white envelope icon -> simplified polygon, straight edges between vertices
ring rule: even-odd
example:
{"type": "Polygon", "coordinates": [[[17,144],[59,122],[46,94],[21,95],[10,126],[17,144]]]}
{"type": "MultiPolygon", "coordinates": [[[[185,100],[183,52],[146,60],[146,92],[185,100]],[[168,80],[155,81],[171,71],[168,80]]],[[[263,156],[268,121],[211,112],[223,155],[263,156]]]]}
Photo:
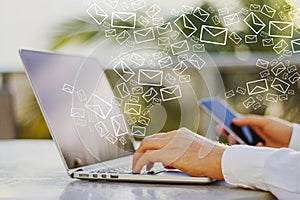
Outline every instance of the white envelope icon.
{"type": "Polygon", "coordinates": [[[122,135],[119,139],[120,143],[123,145],[125,145],[127,142],[126,137],[125,139],[122,135]]]}
{"type": "Polygon", "coordinates": [[[108,37],[115,37],[117,33],[116,30],[117,29],[108,29],[110,30],[105,30],[105,36],[108,37]]]}
{"type": "Polygon", "coordinates": [[[71,108],[71,117],[78,118],[84,118],[85,116],[85,110],[84,109],[76,108],[71,108]]]}
{"type": "Polygon", "coordinates": [[[103,0],[103,3],[109,7],[113,9],[115,9],[117,6],[119,2],[119,0],[103,0]]]}
{"type": "Polygon", "coordinates": [[[266,97],[266,101],[272,102],[273,103],[277,103],[278,101],[278,95],[267,93],[266,97]]]}
{"type": "Polygon", "coordinates": [[[132,135],[136,137],[144,137],[146,133],[146,128],[145,127],[137,126],[132,126],[132,135]]]}
{"type": "Polygon", "coordinates": [[[239,44],[242,40],[242,39],[237,33],[233,32],[229,35],[229,39],[231,39],[235,44],[239,44]]]}
{"type": "Polygon", "coordinates": [[[197,30],[196,26],[192,23],[192,22],[187,16],[183,14],[184,15],[182,15],[175,20],[174,23],[176,26],[185,37],[188,38],[192,36],[197,30]],[[182,26],[183,23],[183,28],[182,26]]]}
{"type": "Polygon", "coordinates": [[[62,88],[62,92],[63,90],[64,92],[72,94],[74,91],[74,86],[70,85],[65,83],[62,88]]]}
{"type": "Polygon", "coordinates": [[[112,123],[115,135],[115,136],[119,137],[118,136],[124,135],[129,133],[127,129],[127,126],[123,115],[121,114],[119,115],[118,115],[111,117],[111,123],[112,123]]]}
{"type": "Polygon", "coordinates": [[[275,76],[277,76],[283,72],[286,68],[284,64],[281,62],[279,63],[271,69],[271,70],[275,76]]]}
{"type": "Polygon", "coordinates": [[[176,86],[173,86],[162,88],[160,90],[162,100],[166,102],[167,101],[168,101],[181,98],[182,97],[182,93],[179,85],[174,85],[176,86]]]}
{"type": "Polygon", "coordinates": [[[92,94],[88,100],[85,106],[87,109],[91,111],[95,114],[104,119],[106,119],[110,113],[112,109],[112,105],[96,95],[97,94],[92,94]]]}
{"type": "Polygon", "coordinates": [[[274,51],[278,54],[281,54],[288,46],[287,42],[286,41],[282,39],[283,40],[281,40],[273,47],[274,51]]]}
{"type": "Polygon", "coordinates": [[[111,135],[110,133],[106,135],[106,138],[110,143],[115,144],[117,141],[117,137],[115,137],[112,133],[111,135]]]}
{"type": "Polygon", "coordinates": [[[83,119],[77,119],[76,122],[76,126],[86,127],[85,126],[87,125],[87,121],[83,119]]]}
{"type": "Polygon", "coordinates": [[[157,18],[153,18],[152,21],[153,26],[159,26],[164,24],[164,18],[163,17],[159,17],[157,18]]]}
{"type": "Polygon", "coordinates": [[[186,14],[192,14],[193,10],[193,7],[185,5],[182,5],[181,11],[186,14]]]}
{"type": "Polygon", "coordinates": [[[105,20],[108,16],[106,12],[104,11],[103,10],[99,5],[96,4],[98,3],[94,3],[92,4],[91,4],[89,8],[86,11],[91,18],[98,24],[101,25],[105,20]]]}
{"type": "Polygon", "coordinates": [[[229,13],[229,9],[227,8],[221,8],[217,10],[219,11],[218,12],[220,16],[225,15],[227,15],[229,13]]]}
{"type": "Polygon", "coordinates": [[[158,59],[158,63],[161,69],[162,68],[168,67],[173,65],[173,61],[171,57],[169,56],[163,58],[159,60],[158,59]]]}
{"type": "Polygon", "coordinates": [[[273,18],[276,13],[276,10],[273,8],[267,5],[263,5],[262,10],[261,8],[261,13],[265,15],[270,18],[273,18]]]}
{"type": "Polygon", "coordinates": [[[172,69],[175,74],[179,76],[180,75],[183,73],[184,73],[184,71],[188,69],[189,62],[187,61],[182,61],[179,63],[172,69]]]}
{"type": "Polygon", "coordinates": [[[238,86],[236,90],[236,92],[242,95],[245,95],[246,93],[246,89],[239,86],[238,86]]]}
{"type": "Polygon", "coordinates": [[[287,101],[288,99],[288,95],[286,94],[283,94],[279,95],[279,100],[282,101],[287,101]]]}
{"type": "Polygon", "coordinates": [[[144,63],[145,62],[145,58],[136,53],[133,53],[131,56],[130,61],[138,65],[138,66],[142,66],[144,63]]]}
{"type": "Polygon", "coordinates": [[[289,84],[286,82],[281,80],[276,77],[273,81],[271,85],[272,88],[284,94],[288,91],[290,84],[289,84]]]}
{"type": "Polygon", "coordinates": [[[244,21],[246,24],[253,32],[257,34],[261,31],[262,31],[265,26],[266,26],[264,22],[256,15],[252,12],[244,19],[244,21]]]}
{"type": "Polygon", "coordinates": [[[155,37],[154,32],[152,27],[143,29],[135,31],[134,32],[134,37],[137,44],[143,43],[155,40],[155,37]]]}
{"type": "Polygon", "coordinates": [[[274,44],[274,39],[272,38],[266,38],[268,39],[263,39],[262,42],[264,47],[273,46],[274,44]]]}
{"type": "Polygon", "coordinates": [[[157,70],[153,70],[141,69],[139,70],[138,79],[138,84],[140,85],[157,86],[162,86],[163,72],[164,71],[157,70]]]}
{"type": "Polygon", "coordinates": [[[120,28],[129,28],[134,29],[136,25],[136,13],[120,12],[112,12],[111,25],[111,27],[120,28]]]}
{"type": "Polygon", "coordinates": [[[300,16],[300,8],[296,9],[293,10],[288,13],[291,20],[294,20],[299,18],[300,16]]]}
{"type": "Polygon", "coordinates": [[[206,22],[210,15],[210,14],[201,8],[199,7],[198,7],[194,10],[193,15],[203,22],[206,22]]]}
{"type": "Polygon", "coordinates": [[[260,12],[261,8],[261,6],[257,4],[250,4],[250,11],[256,12],[260,12]]]}
{"type": "Polygon", "coordinates": [[[255,102],[256,101],[252,98],[254,97],[250,97],[244,101],[243,104],[245,108],[248,108],[252,106],[255,102]]]}
{"type": "Polygon", "coordinates": [[[293,22],[288,22],[274,21],[270,21],[269,24],[269,36],[271,37],[288,38],[292,38],[293,36],[293,31],[294,27],[293,22]]]}
{"type": "Polygon", "coordinates": [[[239,21],[239,17],[237,13],[232,14],[227,16],[224,16],[223,19],[226,26],[229,26],[234,24],[239,23],[240,19],[239,21]]]}
{"type": "Polygon", "coordinates": [[[251,81],[246,84],[247,86],[248,94],[251,95],[257,94],[265,92],[269,91],[268,90],[267,80],[265,79],[261,79],[259,80],[251,81]]]}
{"type": "Polygon", "coordinates": [[[235,96],[235,94],[233,90],[232,90],[225,92],[224,96],[225,94],[225,98],[230,98],[234,96],[235,96]]]}
{"type": "Polygon", "coordinates": [[[126,82],[128,82],[135,74],[135,72],[122,60],[118,62],[113,68],[113,69],[118,76],[126,82]]]}
{"type": "Polygon", "coordinates": [[[132,95],[129,97],[129,101],[133,103],[139,103],[139,96],[132,95]]]}
{"type": "Polygon", "coordinates": [[[295,39],[297,40],[292,40],[291,43],[293,53],[300,53],[300,39],[295,39]]]}
{"type": "Polygon", "coordinates": [[[189,60],[191,64],[199,70],[201,70],[205,64],[206,62],[198,56],[195,54],[193,54],[190,58],[189,60]]]}
{"type": "Polygon", "coordinates": [[[190,82],[191,78],[190,80],[190,75],[182,75],[178,77],[180,78],[179,79],[180,83],[185,83],[190,82]]]}
{"type": "Polygon", "coordinates": [[[256,110],[261,107],[261,106],[260,102],[258,102],[256,103],[251,107],[255,110],[256,110]]]}
{"type": "Polygon", "coordinates": [[[146,7],[146,2],[143,0],[137,0],[132,2],[131,3],[132,9],[135,11],[142,9],[142,8],[146,7]]]}
{"type": "Polygon", "coordinates": [[[166,23],[157,27],[157,31],[159,35],[161,35],[169,33],[173,31],[172,27],[170,22],[166,23]]]}
{"type": "Polygon", "coordinates": [[[171,48],[173,55],[176,55],[189,51],[189,46],[186,40],[184,40],[179,42],[178,42],[171,45],[171,48]]]}
{"type": "Polygon", "coordinates": [[[148,126],[150,123],[150,118],[144,117],[145,116],[140,116],[138,120],[139,123],[145,126],[148,126]]]}
{"type": "Polygon", "coordinates": [[[227,40],[228,30],[227,28],[216,27],[212,26],[203,25],[201,28],[200,39],[201,42],[213,44],[220,45],[226,45],[227,40]]]}
{"type": "Polygon", "coordinates": [[[101,137],[103,137],[109,133],[109,132],[105,124],[101,121],[98,122],[98,123],[94,125],[95,128],[98,133],[101,137]]]}
{"type": "Polygon", "coordinates": [[[165,76],[165,80],[171,84],[172,85],[176,82],[176,78],[169,73],[165,76]]]}
{"type": "Polygon", "coordinates": [[[158,38],[158,45],[161,46],[166,46],[170,45],[170,38],[168,37],[162,37],[158,38]]]}
{"type": "Polygon", "coordinates": [[[245,35],[245,43],[249,43],[247,44],[253,43],[257,43],[257,35],[245,35]]]}
{"type": "Polygon", "coordinates": [[[298,72],[294,73],[291,77],[290,75],[289,80],[291,83],[291,84],[295,84],[297,81],[298,83],[298,81],[300,78],[300,74],[298,72]]]}
{"type": "Polygon", "coordinates": [[[143,16],[140,16],[137,21],[140,22],[138,23],[145,27],[151,22],[143,16]]]}
{"type": "Polygon", "coordinates": [[[293,66],[289,66],[287,69],[288,72],[291,73],[292,73],[298,70],[296,65],[291,65],[293,66]]]}
{"type": "Polygon", "coordinates": [[[122,98],[125,98],[129,96],[130,94],[130,92],[126,84],[124,83],[120,83],[122,84],[119,84],[116,86],[119,93],[122,98]]]}
{"type": "Polygon", "coordinates": [[[149,102],[159,94],[152,88],[149,89],[149,90],[144,93],[142,97],[143,97],[146,102],[149,102]]]}
{"type": "Polygon", "coordinates": [[[161,10],[161,9],[157,4],[153,4],[150,8],[145,11],[146,15],[150,18],[154,18],[161,10]]]}
{"type": "Polygon", "coordinates": [[[132,90],[132,94],[135,95],[143,94],[143,87],[133,87],[132,90]]]}
{"type": "Polygon", "coordinates": [[[270,74],[269,70],[264,70],[260,72],[260,74],[261,78],[265,78],[269,76],[270,74]]]}
{"type": "Polygon", "coordinates": [[[140,115],[141,111],[141,105],[137,104],[127,103],[125,105],[124,111],[126,114],[135,115],[140,115]]]}
{"type": "Polygon", "coordinates": [[[193,47],[193,52],[197,53],[201,53],[205,52],[205,45],[203,44],[194,44],[193,47]]]}
{"type": "Polygon", "coordinates": [[[125,30],[119,34],[116,38],[116,41],[121,45],[123,45],[130,37],[131,39],[131,35],[128,33],[129,32],[125,30]]]}

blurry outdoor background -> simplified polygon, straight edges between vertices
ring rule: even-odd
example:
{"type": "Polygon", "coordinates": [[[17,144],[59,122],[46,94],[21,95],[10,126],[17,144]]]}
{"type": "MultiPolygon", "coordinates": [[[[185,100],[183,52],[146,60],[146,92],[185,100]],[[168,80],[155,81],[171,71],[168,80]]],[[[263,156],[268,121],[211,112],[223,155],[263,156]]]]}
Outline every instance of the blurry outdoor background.
{"type": "MultiPolygon", "coordinates": [[[[0,85],[0,139],[11,138],[51,138],[34,96],[18,54],[18,49],[23,48],[37,50],[50,50],[73,54],[88,55],[99,42],[105,39],[101,27],[94,23],[85,12],[92,1],[86,0],[27,0],[23,1],[15,0],[1,0],[0,13],[0,85]]],[[[224,82],[225,91],[235,90],[237,86],[241,85],[245,86],[245,80],[252,80],[259,79],[258,72],[255,62],[260,55],[272,59],[275,54],[272,48],[262,48],[262,44],[236,45],[231,42],[225,46],[206,45],[206,50],[216,60],[224,82]]],[[[179,0],[171,2],[167,0],[153,1],[145,0],[149,5],[154,2],[161,6],[163,17],[171,22],[177,18],[168,13],[173,9],[181,10],[183,4],[194,7],[198,6],[206,9],[212,6],[215,10],[226,7],[230,9],[230,13],[237,12],[243,8],[248,8],[251,3],[265,5],[274,6],[276,2],[279,6],[290,5],[300,9],[300,1],[296,0],[288,2],[284,0],[229,0],[225,1],[211,0],[179,0]]],[[[287,101],[268,104],[257,110],[243,108],[240,95],[235,95],[226,101],[239,112],[243,114],[251,113],[276,116],[290,121],[300,123],[300,98],[299,81],[291,88],[296,93],[287,101]]],[[[196,81],[193,85],[197,90],[201,90],[201,86],[196,81]]],[[[178,128],[172,122],[166,129],[178,128]]],[[[246,28],[238,31],[250,34],[250,30],[246,28]]],[[[295,59],[298,68],[300,63],[295,59]]],[[[127,0],[120,0],[120,2],[127,2],[127,0]]],[[[100,4],[102,1],[93,1],[100,4]]],[[[282,13],[287,15],[287,11],[282,13]]],[[[200,127],[199,131],[204,130],[200,127]]],[[[195,35],[199,35],[199,31],[195,35]]]]}

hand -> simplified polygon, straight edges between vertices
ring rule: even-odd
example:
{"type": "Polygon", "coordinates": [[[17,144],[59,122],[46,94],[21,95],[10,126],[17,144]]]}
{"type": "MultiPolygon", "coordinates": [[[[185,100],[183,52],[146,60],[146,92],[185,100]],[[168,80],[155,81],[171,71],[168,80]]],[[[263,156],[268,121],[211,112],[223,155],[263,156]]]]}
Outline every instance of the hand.
{"type": "Polygon", "coordinates": [[[166,133],[162,133],[149,136],[144,139],[134,155],[133,162],[133,173],[139,173],[146,164],[148,170],[152,168],[154,162],[161,162],[165,166],[166,166],[178,169],[192,176],[207,176],[215,179],[222,180],[224,179],[221,168],[221,161],[223,153],[226,148],[226,146],[216,143],[196,134],[185,128],[182,128],[178,130],[166,133]]]}
{"type": "MultiPolygon", "coordinates": [[[[292,133],[292,124],[286,121],[280,120],[276,118],[259,116],[257,115],[249,115],[240,119],[236,119],[232,121],[233,124],[239,126],[248,126],[252,128],[259,136],[265,140],[265,144],[259,143],[258,142],[257,146],[264,146],[277,148],[288,147],[292,133]]],[[[237,143],[235,139],[234,140],[232,136],[231,135],[229,141],[233,144],[237,143]]],[[[223,134],[224,136],[224,131],[221,131],[223,134]]]]}

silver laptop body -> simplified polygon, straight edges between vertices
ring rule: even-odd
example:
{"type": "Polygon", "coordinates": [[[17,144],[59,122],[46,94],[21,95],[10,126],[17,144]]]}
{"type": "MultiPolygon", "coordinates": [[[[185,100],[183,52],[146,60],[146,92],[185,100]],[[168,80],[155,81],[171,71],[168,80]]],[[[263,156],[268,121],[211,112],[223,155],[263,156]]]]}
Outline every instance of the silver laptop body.
{"type": "Polygon", "coordinates": [[[102,180],[144,182],[187,183],[207,184],[214,180],[206,177],[191,177],[179,171],[173,170],[169,171],[163,168],[160,164],[157,164],[152,172],[144,171],[140,174],[132,174],[131,169],[134,150],[134,140],[129,133],[127,124],[115,98],[110,84],[104,70],[96,59],[77,56],[65,55],[54,53],[33,51],[29,50],[20,50],[20,56],[25,66],[26,72],[53,139],[55,142],[69,175],[73,178],[92,180],[102,180]],[[112,134],[117,128],[120,134],[116,136],[112,134]]]}

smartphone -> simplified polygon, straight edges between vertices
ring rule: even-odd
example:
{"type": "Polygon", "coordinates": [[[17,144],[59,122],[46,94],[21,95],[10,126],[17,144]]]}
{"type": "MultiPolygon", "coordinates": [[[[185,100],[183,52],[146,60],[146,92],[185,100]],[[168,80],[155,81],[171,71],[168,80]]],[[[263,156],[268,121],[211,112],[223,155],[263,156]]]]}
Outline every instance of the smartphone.
{"type": "Polygon", "coordinates": [[[244,144],[251,145],[255,146],[258,142],[263,142],[264,144],[264,140],[257,135],[249,126],[245,126],[239,127],[232,124],[232,120],[240,117],[234,110],[227,105],[224,101],[217,97],[214,98],[199,100],[199,105],[207,112],[213,117],[213,119],[217,121],[218,123],[223,125],[225,130],[236,139],[239,143],[244,144]]]}

